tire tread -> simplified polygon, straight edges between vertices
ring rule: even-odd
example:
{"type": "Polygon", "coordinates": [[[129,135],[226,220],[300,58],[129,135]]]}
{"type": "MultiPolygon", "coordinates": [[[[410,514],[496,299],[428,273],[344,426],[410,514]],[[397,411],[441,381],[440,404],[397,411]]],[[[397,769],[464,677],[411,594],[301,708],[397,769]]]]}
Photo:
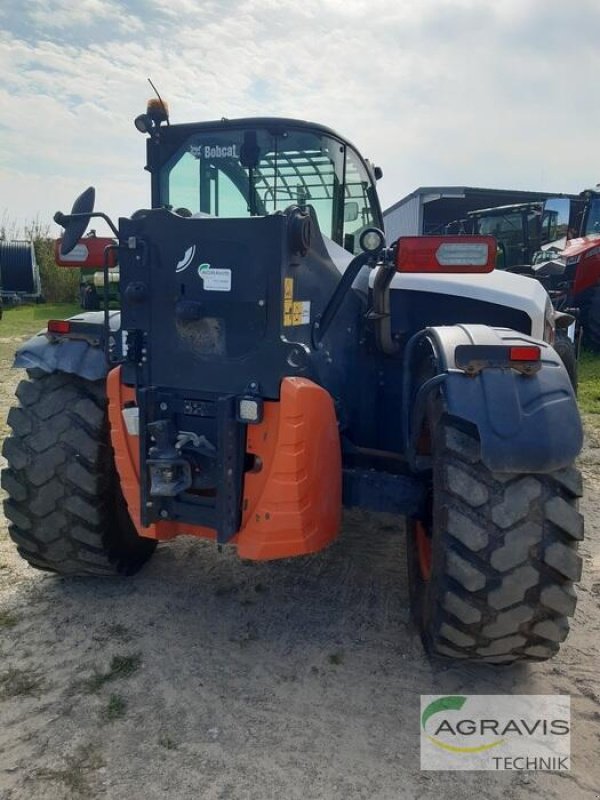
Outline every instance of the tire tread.
{"type": "Polygon", "coordinates": [[[16,393],[21,405],[10,410],[8,421],[13,433],[4,441],[3,454],[9,464],[2,474],[2,485],[8,496],[4,503],[4,512],[10,523],[9,533],[21,556],[35,568],[67,575],[105,575],[134,574],[152,554],[157,542],[139,537],[127,515],[122,525],[124,502],[119,488],[109,439],[104,381],[91,382],[65,373],[37,374],[19,382],[16,393]],[[122,504],[121,513],[117,513],[118,503],[122,504]]]}

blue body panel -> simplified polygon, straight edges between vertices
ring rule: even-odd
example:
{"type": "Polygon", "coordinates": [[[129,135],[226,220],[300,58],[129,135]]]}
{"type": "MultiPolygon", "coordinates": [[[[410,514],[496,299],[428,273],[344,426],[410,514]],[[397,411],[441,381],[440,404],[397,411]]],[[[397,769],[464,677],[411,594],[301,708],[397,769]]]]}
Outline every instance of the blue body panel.
{"type": "Polygon", "coordinates": [[[448,414],[477,426],[481,444],[481,459],[489,469],[497,472],[542,473],[556,470],[570,465],[580,452],[583,442],[583,432],[576,400],[568,374],[560,358],[550,345],[514,331],[478,325],[459,325],[450,327],[430,328],[428,333],[438,356],[440,371],[448,372],[442,390],[448,414]],[[473,378],[456,368],[455,357],[456,347],[463,344],[513,346],[535,344],[541,348],[542,369],[532,375],[523,375],[512,369],[486,368],[473,378]]]}
{"type": "MultiPolygon", "coordinates": [[[[104,312],[86,312],[69,319],[82,325],[80,338],[56,337],[49,338],[44,330],[24,343],[17,351],[13,367],[30,370],[37,369],[47,373],[62,372],[78,375],[85,379],[94,381],[105,378],[109,370],[104,348],[104,312]]],[[[110,312],[110,331],[118,331],[120,327],[120,312],[110,312]]]]}
{"type": "MultiPolygon", "coordinates": [[[[514,331],[481,325],[455,325],[428,328],[423,334],[429,341],[434,352],[437,372],[442,376],[434,388],[442,393],[446,413],[453,417],[475,426],[479,434],[482,462],[493,472],[526,473],[545,473],[565,467],[574,461],[583,446],[583,432],[575,396],[567,373],[560,358],[550,345],[514,331]],[[455,349],[461,345],[508,346],[534,344],[542,349],[541,369],[533,375],[523,375],[510,368],[486,367],[474,378],[456,367],[455,349]]],[[[59,371],[78,375],[87,380],[102,380],[110,369],[105,354],[102,312],[89,312],[71,318],[78,326],[74,338],[60,337],[49,338],[42,332],[25,343],[17,353],[13,366],[28,369],[40,369],[47,373],[59,371]]],[[[377,399],[370,393],[361,393],[360,404],[364,406],[362,420],[373,418],[377,399]]],[[[396,373],[399,367],[410,372],[415,368],[408,360],[385,359],[388,368],[396,373]]],[[[398,441],[397,424],[400,418],[388,419],[387,431],[392,440],[398,441]]],[[[120,312],[110,312],[111,332],[119,336],[120,312]]],[[[415,418],[415,410],[404,403],[403,414],[415,418]]],[[[371,437],[365,427],[362,443],[368,445],[371,437]]],[[[355,426],[350,419],[347,432],[351,437],[355,426]]],[[[353,396],[360,383],[353,383],[353,396]]],[[[338,410],[344,407],[343,397],[338,410]]]]}

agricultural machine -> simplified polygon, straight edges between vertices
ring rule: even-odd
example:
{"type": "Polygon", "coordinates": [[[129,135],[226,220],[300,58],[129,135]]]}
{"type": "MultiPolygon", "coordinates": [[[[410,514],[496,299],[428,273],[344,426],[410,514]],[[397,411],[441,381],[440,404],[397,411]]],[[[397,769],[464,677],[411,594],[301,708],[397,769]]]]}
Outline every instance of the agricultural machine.
{"type": "Polygon", "coordinates": [[[558,201],[551,200],[514,204],[470,211],[465,219],[447,225],[448,232],[455,232],[494,236],[497,242],[498,252],[496,265],[498,269],[509,269],[520,265],[531,264],[535,253],[545,245],[566,236],[567,231],[559,220],[559,214],[556,208],[558,201]]]}
{"type": "Polygon", "coordinates": [[[578,309],[585,345],[600,352],[600,186],[581,192],[581,200],[571,201],[568,213],[572,221],[565,241],[558,242],[544,249],[534,257],[532,267],[537,276],[543,277],[557,308],[578,309]]]}
{"type": "Polygon", "coordinates": [[[40,273],[33,242],[25,240],[0,240],[0,309],[3,302],[7,305],[17,305],[23,302],[32,302],[40,303],[44,302],[40,277],[40,273]]]}
{"type": "Polygon", "coordinates": [[[497,267],[539,279],[549,293],[558,312],[575,313],[582,323],[585,344],[595,350],[600,350],[600,189],[596,187],[582,192],[579,198],[558,197],[549,199],[543,203],[536,202],[478,210],[470,213],[467,218],[450,224],[447,230],[454,232],[495,235],[498,245],[497,267]]]}
{"type": "Polygon", "coordinates": [[[62,252],[62,239],[55,240],[54,253],[56,265],[63,268],[78,269],[80,274],[79,301],[82,309],[88,311],[95,311],[103,307],[109,307],[110,302],[119,302],[119,269],[115,258],[116,254],[114,249],[110,250],[108,269],[105,270],[104,255],[105,249],[111,247],[117,241],[109,237],[97,237],[95,231],[91,231],[88,235],[78,241],[69,253],[62,252]]]}
{"type": "Polygon", "coordinates": [[[77,199],[70,214],[57,213],[55,220],[65,227],[61,254],[68,257],[93,217],[108,219],[116,240],[104,252],[104,272],[119,259],[121,308],[50,321],[46,331],[21,346],[14,363],[29,373],[19,386],[3,451],[9,465],[2,476],[11,535],[21,555],[34,567],[67,575],[130,575],[149,559],[158,543],[185,533],[234,546],[243,559],[277,559],[313,553],[332,544],[338,536],[343,505],[408,517],[408,571],[414,616],[427,650],[433,655],[493,662],[546,659],[556,653],[569,628],[582,561],[575,550],[584,530],[577,506],[582,480],[573,463],[582,445],[581,424],[570,380],[553,346],[554,314],[546,293],[536,281],[495,270],[496,244],[492,237],[408,237],[387,248],[375,181],[380,175],[345,138],[323,126],[290,119],[258,118],[171,125],[163,102],[153,102],[134,123],[147,137],[147,169],[151,175],[151,205],[115,223],[93,210],[94,192],[90,187],[77,199]]]}
{"type": "Polygon", "coordinates": [[[581,337],[581,326],[578,321],[578,311],[571,306],[571,297],[564,287],[564,268],[556,264],[556,252],[565,246],[567,239],[581,223],[581,205],[566,197],[557,197],[552,199],[482,209],[469,212],[465,219],[455,221],[446,226],[447,233],[491,235],[496,239],[497,247],[496,268],[535,278],[547,289],[556,311],[556,335],[553,344],[563,360],[575,389],[578,383],[577,366],[581,337]]]}

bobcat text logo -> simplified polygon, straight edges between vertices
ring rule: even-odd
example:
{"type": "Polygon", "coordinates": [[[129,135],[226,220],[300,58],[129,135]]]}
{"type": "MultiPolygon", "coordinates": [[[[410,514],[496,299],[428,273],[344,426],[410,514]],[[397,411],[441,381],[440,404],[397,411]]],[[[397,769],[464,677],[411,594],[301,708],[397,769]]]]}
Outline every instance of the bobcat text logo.
{"type": "Polygon", "coordinates": [[[189,151],[195,158],[213,159],[217,158],[235,158],[239,159],[237,144],[220,146],[216,145],[212,146],[208,145],[191,145],[189,151]]]}

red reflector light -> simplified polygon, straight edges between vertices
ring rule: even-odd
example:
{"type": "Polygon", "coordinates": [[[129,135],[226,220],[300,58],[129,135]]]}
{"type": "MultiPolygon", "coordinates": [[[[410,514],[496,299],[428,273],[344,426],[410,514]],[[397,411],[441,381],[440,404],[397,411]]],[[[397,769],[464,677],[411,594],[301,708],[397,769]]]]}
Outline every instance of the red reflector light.
{"type": "Polygon", "coordinates": [[[48,333],[66,334],[70,332],[70,322],[65,320],[49,320],[47,326],[48,333]]]}
{"type": "Polygon", "coordinates": [[[496,242],[491,236],[408,236],[399,238],[396,247],[395,265],[397,271],[409,273],[487,273],[495,269],[496,251],[496,242]]]}
{"type": "Polygon", "coordinates": [[[510,361],[538,361],[541,357],[541,351],[539,346],[515,346],[510,348],[509,353],[509,357],[510,361]]]}

